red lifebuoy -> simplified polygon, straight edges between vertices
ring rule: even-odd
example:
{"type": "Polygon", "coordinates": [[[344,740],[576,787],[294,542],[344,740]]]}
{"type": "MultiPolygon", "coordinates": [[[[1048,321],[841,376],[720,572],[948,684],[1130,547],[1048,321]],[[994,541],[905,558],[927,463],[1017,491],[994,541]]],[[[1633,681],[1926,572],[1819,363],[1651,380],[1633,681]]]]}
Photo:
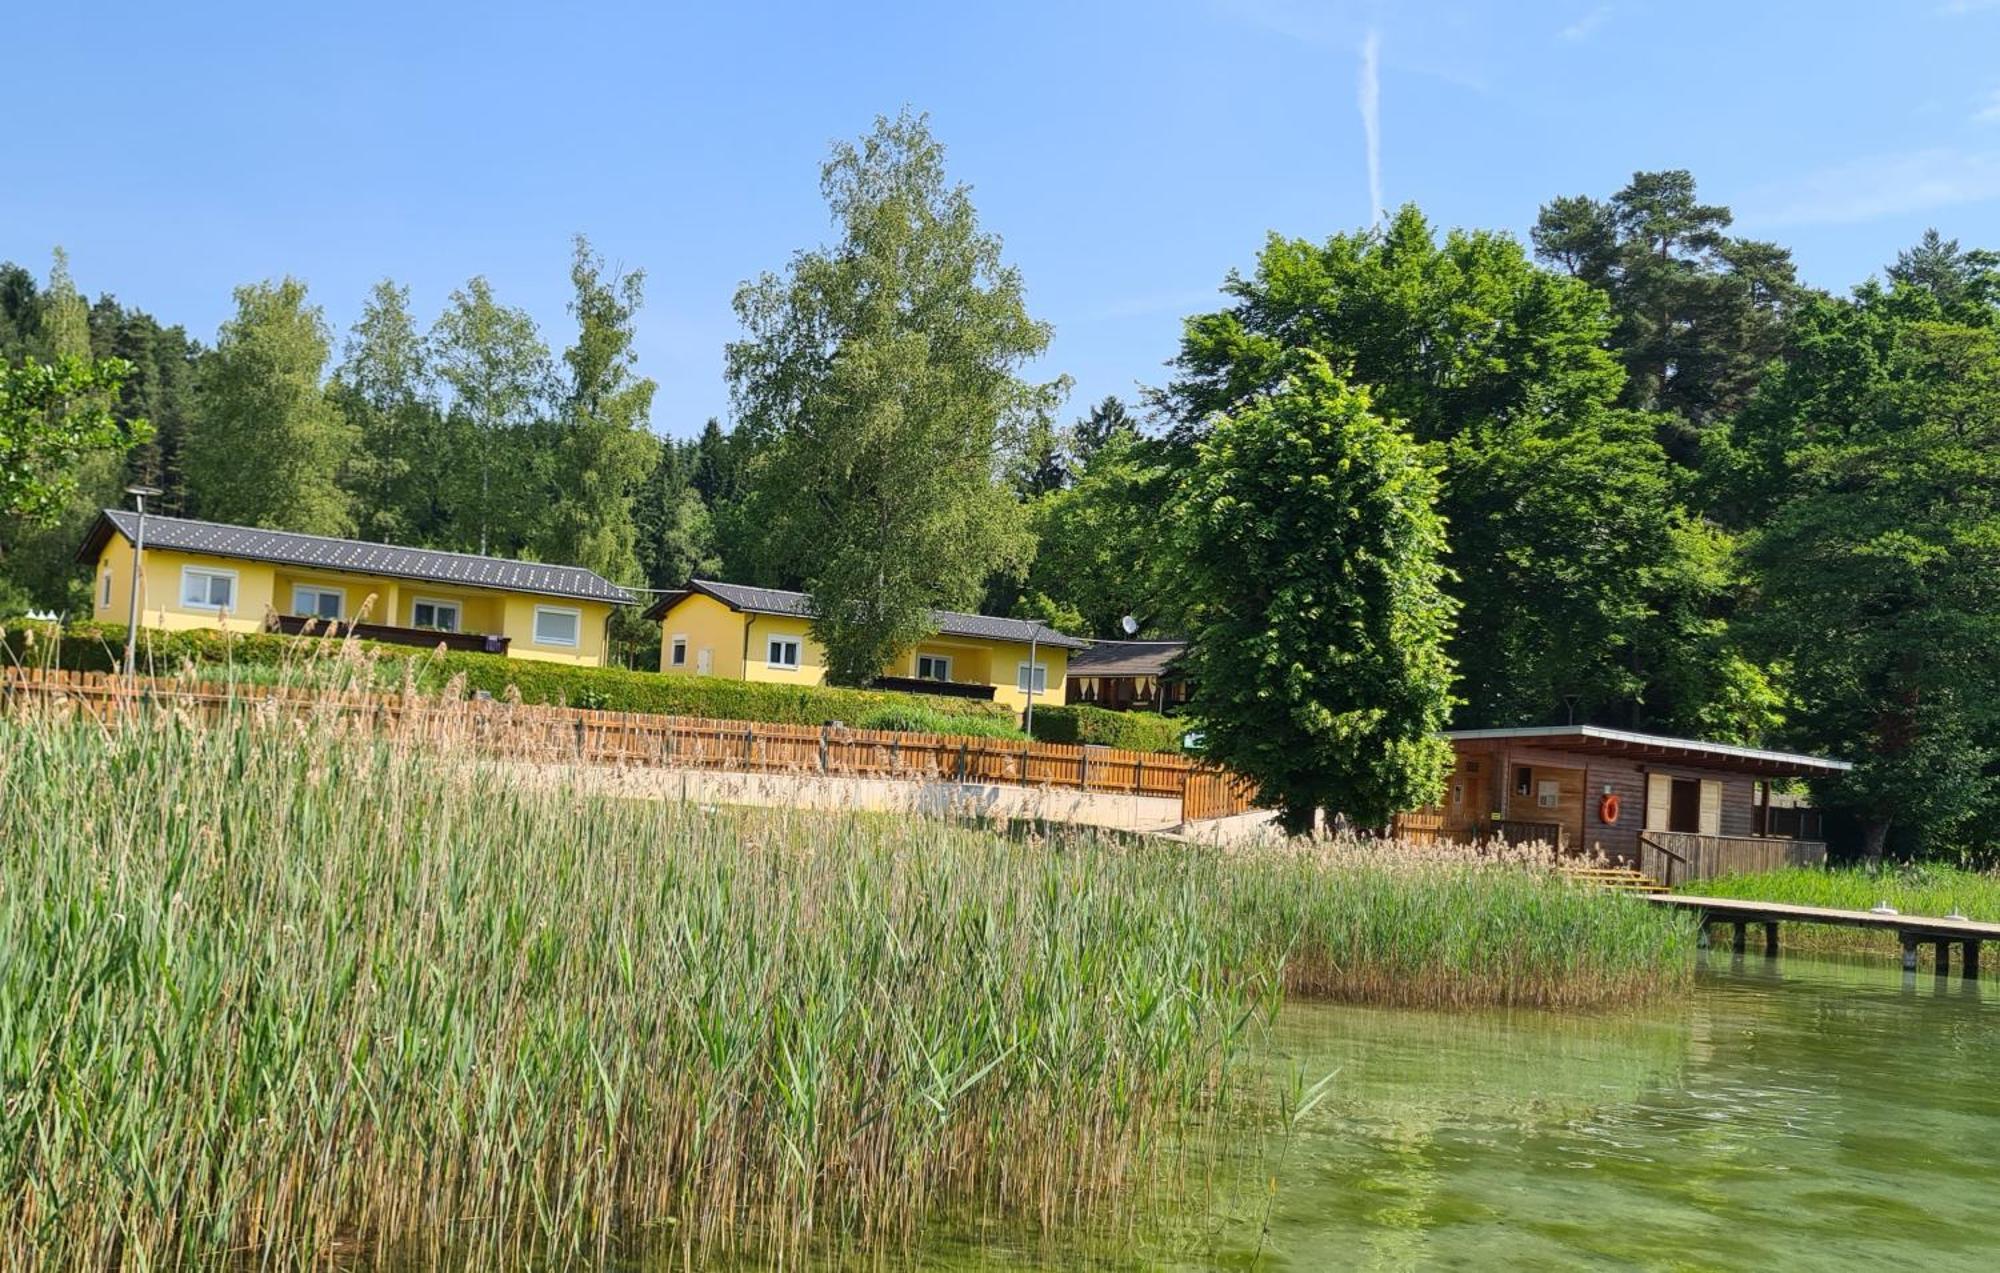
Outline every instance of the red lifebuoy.
{"type": "Polygon", "coordinates": [[[1603,823],[1609,825],[1617,824],[1621,810],[1620,797],[1614,793],[1606,793],[1600,803],[1598,812],[1603,823]]]}

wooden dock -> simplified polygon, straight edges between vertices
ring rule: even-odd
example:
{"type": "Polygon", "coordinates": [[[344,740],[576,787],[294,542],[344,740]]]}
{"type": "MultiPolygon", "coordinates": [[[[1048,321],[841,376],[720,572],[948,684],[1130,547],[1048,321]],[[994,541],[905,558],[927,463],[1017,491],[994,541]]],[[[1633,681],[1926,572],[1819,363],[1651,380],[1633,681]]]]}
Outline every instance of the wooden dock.
{"type": "Polygon", "coordinates": [[[1763,924],[1766,955],[1777,954],[1779,923],[1792,922],[1895,931],[1902,945],[1904,970],[1915,971],[1919,946],[1928,942],[1935,946],[1936,970],[1941,976],[1950,970],[1949,950],[1954,943],[1962,947],[1962,975],[1969,980],[1978,978],[1980,949],[1984,941],[2000,941],[2000,924],[1949,917],[1925,917],[1873,911],[1858,911],[1751,900],[1657,893],[1647,898],[1650,902],[1697,913],[1706,945],[1709,925],[1725,922],[1733,925],[1733,951],[1744,953],[1748,929],[1750,924],[1763,924]]]}

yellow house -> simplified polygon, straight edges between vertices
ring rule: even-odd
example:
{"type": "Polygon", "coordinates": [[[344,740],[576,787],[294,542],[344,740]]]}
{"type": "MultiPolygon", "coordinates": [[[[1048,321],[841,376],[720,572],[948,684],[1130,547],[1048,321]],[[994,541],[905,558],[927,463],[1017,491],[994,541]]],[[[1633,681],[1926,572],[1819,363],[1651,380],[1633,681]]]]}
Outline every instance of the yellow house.
{"type": "MultiPolygon", "coordinates": [[[[634,602],[633,596],[586,569],[149,515],[144,519],[143,578],[136,582],[140,626],[168,629],[219,628],[237,632],[292,631],[338,621],[366,639],[505,654],[512,657],[591,665],[605,664],[612,609],[634,602]]],[[[136,512],[104,510],[76,554],[93,568],[93,616],[100,621],[124,625],[133,603],[136,512]]]]}
{"type": "MultiPolygon", "coordinates": [[[[805,593],[692,579],[684,588],[663,595],[645,614],[662,623],[661,669],[664,673],[798,684],[820,684],[825,674],[823,651],[809,635],[810,609],[805,593]]],[[[991,699],[1024,711],[1032,685],[1036,703],[1063,703],[1069,655],[1088,643],[1036,622],[939,610],[930,614],[936,632],[883,671],[877,683],[896,688],[991,699]]]]}

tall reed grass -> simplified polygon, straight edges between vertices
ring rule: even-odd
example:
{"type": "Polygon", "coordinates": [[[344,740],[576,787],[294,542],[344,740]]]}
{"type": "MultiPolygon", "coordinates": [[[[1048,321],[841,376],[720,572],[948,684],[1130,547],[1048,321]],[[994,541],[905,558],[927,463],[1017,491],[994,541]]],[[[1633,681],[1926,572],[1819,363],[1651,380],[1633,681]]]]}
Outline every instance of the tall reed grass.
{"type": "Polygon", "coordinates": [[[1230,1107],[1237,1064],[1285,990],[1433,1003],[1596,1004],[1675,984],[1685,976],[1686,927],[1637,904],[1510,866],[1366,856],[1357,848],[1230,855],[1075,839],[1037,842],[944,822],[706,810],[668,803],[594,801],[562,788],[517,789],[470,751],[346,733],[338,720],[243,713],[209,724],[161,708],[112,727],[47,711],[0,719],[0,1265],[165,1268],[202,1264],[594,1265],[641,1251],[695,1265],[731,1253],[795,1260],[831,1238],[895,1251],[937,1214],[991,1213],[1039,1227],[1105,1219],[1172,1162],[1161,1147],[1230,1107]]]}

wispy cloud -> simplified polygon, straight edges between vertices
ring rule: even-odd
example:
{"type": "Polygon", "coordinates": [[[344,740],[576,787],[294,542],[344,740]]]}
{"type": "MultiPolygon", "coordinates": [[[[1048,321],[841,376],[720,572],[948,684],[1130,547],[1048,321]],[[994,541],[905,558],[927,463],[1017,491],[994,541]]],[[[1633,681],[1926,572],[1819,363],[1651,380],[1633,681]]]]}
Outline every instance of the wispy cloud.
{"type": "Polygon", "coordinates": [[[1940,5],[1937,12],[1946,16],[1961,16],[1977,12],[2000,8],[2000,0],[1948,0],[1940,5]]]}
{"type": "Polygon", "coordinates": [[[1770,188],[1744,201],[1743,221],[1751,224],[1786,225],[1852,223],[1937,208],[2000,200],[2000,151],[1969,151],[1950,146],[1912,152],[1861,158],[1812,173],[1799,180],[1770,188]]]}
{"type": "Polygon", "coordinates": [[[1363,39],[1357,90],[1358,104],[1365,136],[1371,218],[1370,225],[1382,223],[1384,217],[1384,199],[1381,175],[1380,117],[1380,31],[1371,29],[1363,39]]]}
{"type": "Polygon", "coordinates": [[[1613,15],[1614,9],[1611,4],[1600,4],[1590,10],[1558,32],[1558,37],[1564,41],[1579,42],[1587,39],[1594,33],[1613,15]]]}
{"type": "Polygon", "coordinates": [[[1972,117],[1973,121],[1979,123],[2000,123],[2000,89],[1994,89],[1989,91],[1983,102],[1975,111],[1972,117]]]}

